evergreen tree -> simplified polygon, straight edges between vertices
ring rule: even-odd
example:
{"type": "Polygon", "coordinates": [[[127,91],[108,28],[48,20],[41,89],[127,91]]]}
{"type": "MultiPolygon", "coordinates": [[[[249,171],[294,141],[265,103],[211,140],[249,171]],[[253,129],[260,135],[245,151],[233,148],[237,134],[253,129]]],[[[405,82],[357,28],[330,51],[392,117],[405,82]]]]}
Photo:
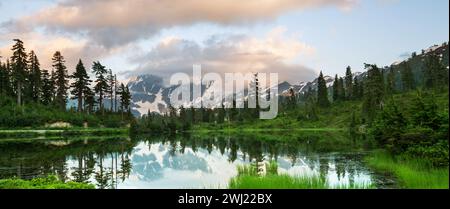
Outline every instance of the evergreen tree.
{"type": "Polygon", "coordinates": [[[430,128],[435,131],[439,129],[441,124],[441,120],[438,111],[438,106],[435,99],[434,95],[425,94],[419,91],[413,101],[412,110],[411,108],[412,121],[413,125],[420,127],[425,127],[430,128]]]}
{"type": "MultiPolygon", "coordinates": [[[[101,64],[101,63],[97,61],[98,62],[94,62],[93,67],[93,71],[97,78],[95,82],[94,92],[98,95],[98,102],[100,110],[104,113],[103,101],[107,91],[108,91],[109,86],[108,85],[107,78],[106,80],[105,75],[109,72],[105,69],[107,68],[101,64]]],[[[126,92],[122,92],[122,94],[126,94],[126,92]]],[[[124,105],[123,103],[122,106],[124,105]]]]}
{"type": "Polygon", "coordinates": [[[8,61],[5,63],[1,63],[0,61],[0,96],[2,96],[3,97],[11,94],[11,85],[10,80],[11,82],[11,76],[9,63],[8,61]]]}
{"type": "Polygon", "coordinates": [[[448,86],[449,73],[448,70],[442,62],[439,56],[435,54],[431,54],[426,58],[425,63],[424,79],[425,87],[430,88],[438,89],[441,90],[448,86]]]}
{"type": "Polygon", "coordinates": [[[319,119],[317,113],[316,100],[314,96],[313,95],[313,91],[310,86],[308,89],[309,94],[308,96],[307,94],[305,107],[306,111],[306,119],[313,121],[315,121],[319,119]]]}
{"type": "Polygon", "coordinates": [[[120,94],[121,98],[120,100],[121,106],[121,112],[127,111],[129,114],[130,110],[131,98],[131,94],[128,87],[122,84],[121,85],[119,89],[120,94]]]}
{"type": "Polygon", "coordinates": [[[290,88],[289,90],[288,105],[290,109],[295,109],[297,105],[297,101],[295,92],[293,88],[290,88]]]}
{"type": "Polygon", "coordinates": [[[351,99],[353,98],[353,76],[350,65],[348,66],[346,70],[345,83],[346,99],[350,100],[351,99]]]}
{"type": "MultiPolygon", "coordinates": [[[[255,90],[255,94],[256,108],[254,110],[256,113],[255,117],[259,117],[260,108],[259,104],[260,96],[260,90],[258,74],[259,73],[255,73],[254,76],[254,82],[253,80],[255,90]]],[[[294,92],[292,96],[294,97],[295,100],[295,93],[294,92]]],[[[297,101],[293,101],[295,102],[297,101]]]]}
{"type": "Polygon", "coordinates": [[[53,61],[53,65],[52,65],[55,70],[55,79],[56,95],[55,100],[57,107],[61,109],[61,110],[65,110],[66,108],[67,98],[68,94],[67,92],[69,88],[68,83],[68,73],[66,69],[65,62],[64,58],[58,50],[53,56],[52,61],[53,61]]]}
{"type": "Polygon", "coordinates": [[[48,71],[48,70],[43,69],[45,70],[42,70],[42,79],[41,77],[42,83],[42,96],[41,100],[42,104],[47,105],[48,105],[52,104],[53,100],[54,92],[54,83],[52,78],[48,71]]]}
{"type": "Polygon", "coordinates": [[[39,61],[34,51],[31,51],[28,56],[29,60],[28,62],[29,66],[29,79],[28,86],[29,97],[35,102],[40,102],[41,100],[42,88],[41,73],[39,61]]]}
{"type": "Polygon", "coordinates": [[[380,145],[389,145],[388,148],[395,148],[391,151],[396,151],[394,150],[402,147],[398,143],[400,137],[404,132],[407,125],[407,121],[405,117],[398,107],[396,103],[392,99],[380,113],[376,120],[374,122],[373,129],[373,133],[375,140],[377,140],[380,145]]]}
{"type": "Polygon", "coordinates": [[[368,75],[365,84],[364,98],[363,105],[363,112],[370,124],[375,118],[377,111],[381,109],[383,100],[384,92],[384,88],[382,80],[383,79],[380,71],[378,67],[374,65],[365,64],[365,68],[368,69],[367,73],[368,75]]]}
{"type": "Polygon", "coordinates": [[[116,73],[114,76],[114,111],[117,112],[117,98],[118,86],[117,88],[118,83],[116,73]]]}
{"type": "Polygon", "coordinates": [[[432,54],[428,56],[427,56],[425,61],[424,76],[424,81],[425,87],[431,89],[431,88],[435,88],[437,87],[437,83],[438,77],[437,78],[438,73],[437,73],[439,66],[439,59],[437,55],[432,54]]]}
{"type": "Polygon", "coordinates": [[[330,104],[328,97],[328,93],[325,79],[324,78],[322,71],[321,70],[318,80],[318,84],[317,101],[319,106],[322,107],[328,107],[330,104]]]}
{"type": "Polygon", "coordinates": [[[365,85],[365,84],[364,80],[361,80],[359,86],[358,93],[359,91],[358,95],[359,93],[359,98],[363,98],[364,97],[365,87],[364,89],[365,85]]]}
{"type": "Polygon", "coordinates": [[[128,84],[125,89],[126,91],[126,96],[124,101],[125,101],[124,107],[125,106],[129,114],[131,111],[131,102],[132,96],[128,86],[128,84]]]}
{"type": "Polygon", "coordinates": [[[96,103],[95,96],[95,92],[91,90],[91,89],[88,85],[88,87],[84,89],[84,108],[85,112],[90,113],[94,112],[95,107],[96,103]]]}
{"type": "Polygon", "coordinates": [[[89,86],[91,81],[81,60],[81,58],[76,66],[76,70],[71,77],[74,81],[70,87],[72,88],[71,94],[73,95],[72,99],[77,99],[78,103],[78,112],[82,112],[83,110],[83,100],[85,97],[86,89],[90,87],[89,86]]]}
{"type": "Polygon", "coordinates": [[[344,80],[341,76],[339,79],[338,91],[339,93],[338,92],[339,98],[340,100],[344,100],[346,99],[346,95],[345,86],[344,80]]]}
{"type": "Polygon", "coordinates": [[[361,98],[363,93],[362,90],[362,85],[355,76],[353,83],[353,98],[355,99],[359,99],[361,98]]]}
{"type": "Polygon", "coordinates": [[[396,90],[395,83],[395,73],[394,68],[395,67],[391,66],[388,71],[386,85],[386,92],[387,94],[391,94],[395,93],[395,88],[396,90]]]}
{"type": "Polygon", "coordinates": [[[109,93],[110,103],[110,110],[112,113],[113,109],[114,101],[113,102],[114,97],[114,93],[115,77],[113,74],[111,69],[109,69],[107,77],[108,87],[107,93],[109,93]]]}
{"type": "Polygon", "coordinates": [[[415,88],[414,76],[412,72],[412,70],[408,62],[407,63],[406,61],[401,63],[401,74],[403,91],[407,91],[412,90],[415,88]]]}
{"type": "Polygon", "coordinates": [[[19,39],[14,39],[15,43],[12,48],[13,54],[11,58],[12,75],[12,79],[14,84],[14,90],[17,97],[17,103],[19,106],[23,104],[22,100],[24,87],[27,75],[27,54],[26,54],[23,42],[19,39]]]}
{"type": "Polygon", "coordinates": [[[340,99],[339,92],[339,79],[337,74],[336,73],[335,78],[333,84],[333,100],[334,102],[338,101],[339,97],[340,99]]]}
{"type": "Polygon", "coordinates": [[[52,69],[52,71],[50,77],[53,87],[52,103],[53,106],[56,102],[55,103],[56,97],[56,73],[54,69],[52,69]]]}

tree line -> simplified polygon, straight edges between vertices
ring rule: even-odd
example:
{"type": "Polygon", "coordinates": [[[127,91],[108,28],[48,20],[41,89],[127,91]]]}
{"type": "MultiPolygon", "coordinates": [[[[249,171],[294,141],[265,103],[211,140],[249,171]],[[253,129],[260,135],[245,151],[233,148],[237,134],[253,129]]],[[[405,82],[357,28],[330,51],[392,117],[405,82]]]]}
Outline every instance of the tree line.
{"type": "Polygon", "coordinates": [[[336,74],[330,93],[323,75],[321,71],[318,80],[318,85],[316,95],[310,94],[315,96],[317,101],[316,105],[323,108],[328,107],[333,104],[341,101],[362,100],[363,104],[362,112],[366,120],[370,123],[374,120],[377,112],[382,109],[386,98],[396,93],[403,93],[420,89],[442,91],[448,89],[448,70],[444,63],[441,55],[434,53],[429,53],[424,57],[423,78],[422,82],[417,81],[412,71],[410,62],[406,60],[400,63],[398,67],[393,65],[388,67],[380,68],[375,64],[364,64],[366,72],[364,76],[357,77],[353,75],[350,66],[346,68],[345,77],[340,77],[336,74]],[[396,82],[399,76],[400,82],[396,82]]]}
{"type": "Polygon", "coordinates": [[[75,71],[71,74],[68,73],[64,56],[58,50],[53,54],[52,61],[52,70],[41,69],[38,57],[33,50],[27,53],[23,42],[19,39],[14,39],[14,44],[12,48],[12,56],[4,62],[0,61],[0,95],[3,97],[15,98],[17,106],[22,106],[27,103],[34,104],[40,104],[54,107],[62,111],[66,111],[69,98],[77,101],[77,112],[89,114],[98,112],[104,115],[106,110],[113,112],[130,113],[131,95],[129,87],[117,81],[117,76],[114,74],[98,61],[94,62],[92,66],[92,71],[95,76],[95,81],[91,80],[81,58],[76,66],[75,71]],[[109,107],[105,107],[105,98],[111,101],[109,107]]]}
{"type": "MultiPolygon", "coordinates": [[[[433,52],[423,53],[421,59],[423,63],[421,72],[412,73],[412,60],[419,55],[413,54],[411,59],[403,61],[397,65],[381,68],[374,64],[365,64],[366,73],[362,76],[354,77],[349,66],[343,79],[336,75],[332,87],[328,88],[321,72],[319,76],[317,92],[306,97],[315,97],[314,104],[320,108],[329,108],[334,105],[339,106],[342,101],[361,101],[361,111],[355,110],[350,117],[349,129],[353,135],[357,131],[358,127],[365,126],[369,135],[382,147],[396,154],[419,157],[426,160],[426,162],[434,166],[448,166],[448,108],[439,108],[436,95],[443,95],[448,89],[449,82],[448,59],[446,64],[443,54],[433,52]],[[403,101],[398,97],[407,99],[403,101]],[[423,77],[417,76],[418,73],[423,77]]],[[[443,45],[448,51],[448,45],[443,45]]],[[[448,100],[448,93],[445,98],[448,100]]]]}

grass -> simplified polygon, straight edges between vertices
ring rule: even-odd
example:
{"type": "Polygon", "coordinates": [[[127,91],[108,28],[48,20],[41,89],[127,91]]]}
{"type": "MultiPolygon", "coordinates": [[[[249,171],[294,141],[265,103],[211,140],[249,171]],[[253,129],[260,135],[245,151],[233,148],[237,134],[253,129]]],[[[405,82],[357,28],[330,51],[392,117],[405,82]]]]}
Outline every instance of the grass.
{"type": "Polygon", "coordinates": [[[284,174],[280,175],[267,175],[262,177],[249,175],[243,175],[233,178],[229,183],[229,188],[232,189],[369,189],[374,187],[370,184],[366,184],[344,185],[334,186],[330,185],[327,181],[317,176],[291,176],[284,174]]]}
{"type": "Polygon", "coordinates": [[[344,185],[340,185],[336,186],[332,185],[324,179],[320,177],[315,175],[311,176],[290,176],[286,174],[278,174],[277,170],[278,168],[277,164],[274,160],[266,164],[267,174],[263,176],[259,176],[257,173],[257,168],[253,165],[246,165],[237,167],[238,172],[238,176],[231,179],[229,183],[228,188],[233,189],[370,189],[375,187],[371,184],[362,184],[344,185]]]}
{"type": "Polygon", "coordinates": [[[442,168],[436,168],[429,165],[425,162],[419,159],[415,159],[402,157],[394,157],[384,151],[375,151],[365,159],[368,165],[368,166],[380,171],[394,174],[398,180],[402,188],[411,189],[449,189],[449,172],[448,167],[442,168]]]}
{"type": "Polygon", "coordinates": [[[59,180],[56,176],[49,176],[45,178],[36,178],[31,180],[13,179],[4,179],[0,180],[0,189],[95,189],[94,185],[86,183],[70,182],[63,182],[59,180]]]}

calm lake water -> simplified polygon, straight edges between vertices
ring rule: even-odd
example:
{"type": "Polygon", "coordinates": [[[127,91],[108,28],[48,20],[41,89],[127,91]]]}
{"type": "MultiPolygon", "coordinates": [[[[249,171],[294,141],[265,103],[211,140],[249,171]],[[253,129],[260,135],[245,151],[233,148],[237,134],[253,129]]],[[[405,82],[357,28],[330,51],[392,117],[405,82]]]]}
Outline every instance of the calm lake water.
{"type": "Polygon", "coordinates": [[[278,162],[279,172],[294,175],[317,175],[325,179],[333,185],[337,186],[358,183],[368,184],[373,183],[381,188],[390,187],[393,181],[385,176],[377,174],[366,167],[362,161],[367,144],[361,139],[350,139],[344,135],[323,133],[301,133],[288,136],[274,133],[250,136],[235,136],[213,135],[200,137],[186,136],[169,137],[165,136],[140,136],[131,138],[127,137],[96,137],[56,139],[30,139],[10,140],[0,139],[0,178],[20,177],[26,179],[54,174],[58,175],[61,179],[93,183],[99,188],[116,188],[120,189],[137,188],[226,188],[228,181],[237,174],[236,166],[257,161],[265,161],[274,160],[278,162]]]}

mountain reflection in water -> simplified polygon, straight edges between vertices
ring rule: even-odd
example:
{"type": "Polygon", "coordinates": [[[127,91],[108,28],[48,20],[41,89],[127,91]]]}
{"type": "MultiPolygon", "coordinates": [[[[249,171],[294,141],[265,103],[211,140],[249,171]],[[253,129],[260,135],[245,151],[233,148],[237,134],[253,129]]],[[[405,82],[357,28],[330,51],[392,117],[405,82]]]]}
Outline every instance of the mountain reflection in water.
{"type": "Polygon", "coordinates": [[[291,136],[262,135],[252,136],[225,136],[221,135],[204,137],[182,136],[137,136],[132,139],[120,138],[83,138],[48,140],[0,141],[0,178],[18,177],[27,179],[54,174],[65,180],[73,180],[79,182],[91,182],[99,188],[226,188],[229,179],[237,175],[236,166],[249,163],[255,161],[274,160],[278,162],[279,172],[294,175],[316,175],[327,180],[333,185],[360,183],[372,183],[376,177],[362,162],[363,153],[356,151],[365,145],[361,140],[350,139],[344,135],[328,134],[324,133],[316,134],[311,133],[291,136]]]}

